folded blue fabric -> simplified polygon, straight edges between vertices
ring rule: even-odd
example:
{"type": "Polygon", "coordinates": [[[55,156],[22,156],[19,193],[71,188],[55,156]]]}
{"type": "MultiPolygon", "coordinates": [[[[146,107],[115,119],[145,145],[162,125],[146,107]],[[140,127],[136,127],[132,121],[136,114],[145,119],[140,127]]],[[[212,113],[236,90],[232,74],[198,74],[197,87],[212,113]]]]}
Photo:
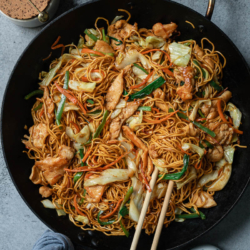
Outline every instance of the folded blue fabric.
{"type": "Polygon", "coordinates": [[[35,244],[33,248],[33,250],[74,250],[74,247],[70,239],[66,236],[62,234],[53,232],[54,231],[48,230],[47,230],[35,244]]]}

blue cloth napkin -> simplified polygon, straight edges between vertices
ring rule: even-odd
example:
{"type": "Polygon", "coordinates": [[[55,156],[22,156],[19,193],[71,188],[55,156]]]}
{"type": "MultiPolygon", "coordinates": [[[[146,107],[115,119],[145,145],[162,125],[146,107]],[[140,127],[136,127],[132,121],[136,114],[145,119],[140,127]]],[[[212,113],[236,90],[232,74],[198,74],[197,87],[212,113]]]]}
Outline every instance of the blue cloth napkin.
{"type": "Polygon", "coordinates": [[[66,236],[62,234],[53,232],[54,231],[48,230],[47,230],[35,244],[33,248],[33,250],[74,250],[74,247],[70,239],[66,236]]]}

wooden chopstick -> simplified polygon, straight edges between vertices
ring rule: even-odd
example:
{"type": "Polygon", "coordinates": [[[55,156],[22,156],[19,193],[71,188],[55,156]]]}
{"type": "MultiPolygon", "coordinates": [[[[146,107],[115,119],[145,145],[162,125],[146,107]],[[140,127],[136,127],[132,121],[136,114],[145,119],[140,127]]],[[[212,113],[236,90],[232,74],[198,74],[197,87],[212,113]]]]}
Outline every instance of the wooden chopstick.
{"type": "Polygon", "coordinates": [[[136,250],[136,249],[139,239],[145,216],[147,211],[151,196],[153,192],[154,186],[158,176],[158,168],[155,167],[153,174],[152,173],[152,178],[150,182],[150,185],[152,192],[147,191],[147,192],[143,205],[140,215],[139,219],[134,236],[130,249],[131,250],[136,250]]]}
{"type": "Polygon", "coordinates": [[[170,200],[174,185],[174,181],[170,180],[168,186],[164,201],[161,212],[158,222],[158,223],[154,237],[153,242],[151,248],[151,250],[156,250],[158,245],[158,243],[161,233],[164,221],[170,200]]]}

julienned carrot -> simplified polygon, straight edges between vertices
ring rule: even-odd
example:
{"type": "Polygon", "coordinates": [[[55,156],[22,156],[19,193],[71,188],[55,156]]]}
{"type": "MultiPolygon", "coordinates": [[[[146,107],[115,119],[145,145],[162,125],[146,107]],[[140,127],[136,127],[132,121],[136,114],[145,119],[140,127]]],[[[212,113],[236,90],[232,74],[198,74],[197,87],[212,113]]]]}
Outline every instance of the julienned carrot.
{"type": "Polygon", "coordinates": [[[154,124],[159,123],[160,123],[165,121],[178,112],[180,111],[178,110],[174,112],[164,118],[160,120],[149,120],[144,118],[142,119],[148,123],[156,123],[154,124]]]}
{"type": "Polygon", "coordinates": [[[89,49],[85,48],[84,47],[81,51],[82,53],[86,53],[91,54],[89,53],[101,56],[105,56],[103,53],[89,49]]]}
{"type": "Polygon", "coordinates": [[[69,94],[66,90],[62,88],[56,83],[55,84],[56,86],[59,92],[60,92],[68,98],[72,103],[77,104],[78,103],[78,99],[75,97],[69,94]]]}
{"type": "Polygon", "coordinates": [[[233,128],[234,132],[238,134],[243,134],[243,131],[241,131],[235,128],[233,128]]]}
{"type": "Polygon", "coordinates": [[[43,115],[44,111],[44,110],[43,108],[40,112],[39,117],[41,117],[43,115]]]}
{"type": "Polygon", "coordinates": [[[83,106],[82,103],[81,104],[79,100],[78,103],[78,104],[81,109],[82,110],[85,115],[87,112],[83,106]]]}
{"type": "Polygon", "coordinates": [[[223,100],[219,99],[217,102],[217,107],[220,118],[225,122],[228,122],[224,116],[221,105],[221,101],[223,100]]]}
{"type": "Polygon", "coordinates": [[[152,72],[148,74],[148,75],[141,83],[136,85],[130,86],[130,89],[133,89],[138,88],[146,84],[147,82],[153,74],[154,73],[154,69],[152,72]]]}
{"type": "Polygon", "coordinates": [[[152,49],[150,50],[144,51],[140,54],[146,54],[153,51],[160,51],[164,53],[166,55],[167,55],[168,58],[171,63],[171,59],[168,53],[160,49],[152,49]]]}
{"type": "Polygon", "coordinates": [[[125,102],[126,101],[129,99],[129,95],[128,94],[125,98],[125,102]]]}
{"type": "Polygon", "coordinates": [[[54,49],[54,45],[55,47],[61,38],[61,36],[58,36],[58,37],[54,43],[52,44],[51,49],[54,49]]]}
{"type": "Polygon", "coordinates": [[[168,68],[165,68],[161,70],[163,71],[168,75],[174,77],[173,71],[172,73],[168,68]]]}
{"type": "Polygon", "coordinates": [[[202,158],[199,163],[198,161],[195,165],[195,168],[198,169],[200,169],[201,168],[202,158]]]}
{"type": "Polygon", "coordinates": [[[87,159],[90,154],[92,148],[90,146],[87,151],[82,160],[83,163],[85,163],[87,159]]]}
{"type": "Polygon", "coordinates": [[[128,154],[130,153],[130,151],[126,153],[119,157],[113,162],[109,164],[102,168],[100,169],[106,169],[115,164],[118,162],[128,154]]]}
{"type": "Polygon", "coordinates": [[[123,201],[123,198],[119,200],[116,206],[113,211],[108,214],[104,216],[100,217],[100,219],[104,219],[108,218],[114,214],[119,207],[121,202],[123,201]]]}
{"type": "Polygon", "coordinates": [[[155,108],[152,107],[151,110],[156,111],[158,114],[160,112],[159,109],[155,108]]]}
{"type": "Polygon", "coordinates": [[[81,80],[84,82],[88,82],[89,81],[87,77],[83,76],[82,78],[81,76],[81,80]]]}
{"type": "Polygon", "coordinates": [[[74,200],[74,206],[75,208],[78,213],[79,214],[85,216],[87,216],[79,210],[77,203],[77,195],[75,195],[74,200]]]}
{"type": "Polygon", "coordinates": [[[71,123],[75,128],[77,131],[78,134],[80,131],[80,130],[79,126],[75,123],[71,121],[71,123]]]}
{"type": "Polygon", "coordinates": [[[58,37],[51,47],[52,50],[54,50],[58,48],[61,48],[62,46],[62,50],[61,55],[64,53],[65,47],[63,44],[58,44],[57,46],[57,44],[61,38],[61,36],[58,36],[58,37]]]}
{"type": "Polygon", "coordinates": [[[181,145],[177,145],[177,146],[181,151],[181,152],[190,156],[193,154],[189,153],[186,151],[182,149],[181,145]]]}

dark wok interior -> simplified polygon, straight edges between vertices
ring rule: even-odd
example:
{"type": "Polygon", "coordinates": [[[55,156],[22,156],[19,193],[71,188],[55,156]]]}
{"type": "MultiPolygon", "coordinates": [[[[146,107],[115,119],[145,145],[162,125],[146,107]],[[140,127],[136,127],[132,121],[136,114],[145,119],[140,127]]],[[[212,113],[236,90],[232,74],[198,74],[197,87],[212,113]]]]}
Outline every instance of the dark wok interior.
{"type": "MultiPolygon", "coordinates": [[[[250,135],[247,129],[250,124],[250,106],[248,102],[248,94],[250,78],[249,70],[245,61],[239,52],[226,35],[212,23],[201,15],[188,8],[173,2],[158,0],[138,0],[130,2],[126,0],[95,1],[90,4],[80,6],[68,12],[45,27],[41,32],[30,44],[18,61],[7,86],[3,103],[1,122],[2,141],[6,162],[13,180],[20,194],[35,214],[48,226],[52,229],[68,236],[77,244],[97,249],[129,249],[133,236],[132,229],[128,240],[126,237],[106,237],[103,233],[95,232],[83,233],[69,221],[68,217],[58,217],[55,211],[43,208],[38,190],[39,186],[32,183],[29,178],[33,162],[22,152],[25,148],[20,140],[27,131],[23,129],[25,124],[29,127],[33,124],[30,111],[35,99],[24,100],[24,96],[38,87],[38,75],[41,70],[47,71],[51,60],[42,61],[50,52],[50,47],[59,35],[62,37],[60,42],[67,44],[78,41],[79,34],[83,34],[84,29],[93,27],[95,19],[99,16],[103,16],[111,21],[118,14],[117,9],[121,8],[129,10],[133,16],[130,22],[137,22],[140,27],[150,27],[157,22],[168,23],[172,21],[177,23],[181,32],[180,40],[193,39],[199,41],[204,37],[209,38],[215,45],[216,49],[223,53],[227,60],[227,65],[224,71],[223,85],[233,92],[232,102],[242,111],[243,117],[241,129],[245,132],[241,139],[241,145],[248,145],[250,135]],[[185,23],[186,19],[195,25],[196,29],[185,23]],[[79,232],[84,240],[79,240],[79,232]],[[202,24],[202,29],[197,28],[202,24]]],[[[183,244],[199,236],[211,228],[225,216],[235,204],[244,190],[249,180],[250,170],[248,163],[249,148],[247,149],[237,149],[233,165],[233,170],[231,178],[225,189],[214,195],[218,206],[207,210],[201,210],[206,213],[207,219],[203,221],[198,219],[190,220],[183,223],[172,223],[168,228],[164,228],[159,243],[159,249],[170,249],[183,244]]],[[[143,231],[137,249],[149,249],[154,235],[147,236],[143,231]]],[[[60,49],[53,52],[52,59],[60,56],[60,49]]],[[[100,21],[100,25],[106,25],[100,21]]]]}

